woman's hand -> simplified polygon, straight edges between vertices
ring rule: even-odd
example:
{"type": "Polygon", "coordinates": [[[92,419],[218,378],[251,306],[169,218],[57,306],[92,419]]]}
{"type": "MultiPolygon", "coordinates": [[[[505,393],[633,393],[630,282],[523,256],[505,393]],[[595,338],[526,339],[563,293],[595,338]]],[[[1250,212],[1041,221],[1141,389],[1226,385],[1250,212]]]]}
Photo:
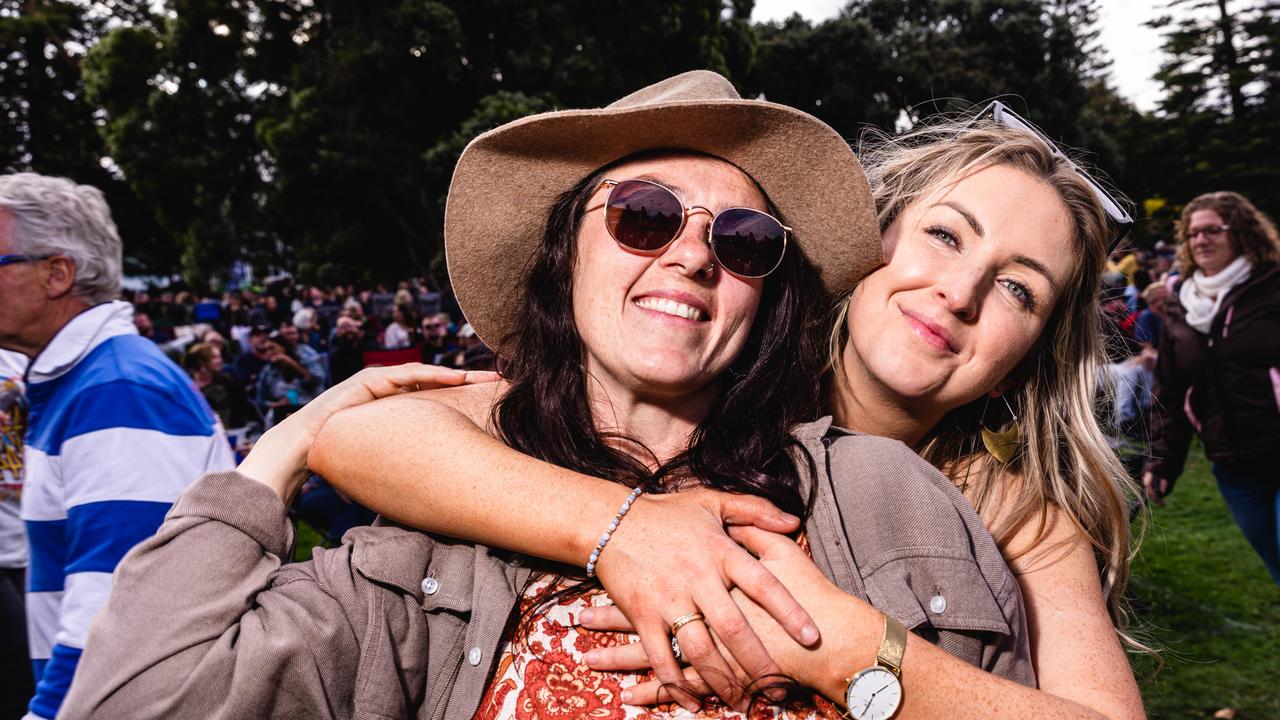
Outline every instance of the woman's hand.
{"type": "MultiPolygon", "coordinates": [[[[621,623],[640,634],[640,645],[603,651],[605,663],[618,651],[624,666],[652,666],[658,679],[654,686],[680,687],[686,684],[671,649],[669,629],[673,620],[696,611],[706,619],[683,625],[678,634],[682,657],[708,683],[697,689],[707,688],[733,707],[745,708],[751,700],[744,690],[764,679],[795,672],[777,653],[780,648],[803,648],[819,642],[818,626],[794,598],[795,580],[780,580],[782,571],[797,576],[790,564],[807,564],[820,583],[832,587],[799,547],[782,533],[794,532],[798,521],[788,514],[773,524],[755,506],[773,507],[757,497],[725,495],[705,488],[662,496],[641,496],[600,557],[598,574],[618,609],[592,610],[582,617],[582,625],[597,629],[613,629],[621,623]],[[731,524],[730,534],[752,544],[746,549],[724,534],[723,524],[731,524]],[[759,561],[748,551],[765,551],[759,561]],[[765,633],[779,634],[781,638],[765,637],[765,633]]],[[[672,698],[691,709],[697,703],[687,696],[672,698]]]]}
{"type": "Polygon", "coordinates": [[[323,393],[279,424],[264,433],[238,468],[241,473],[271,487],[287,505],[307,477],[307,453],[323,425],[335,412],[380,398],[405,392],[494,381],[499,377],[493,372],[457,370],[417,363],[410,363],[397,366],[367,368],[323,393]]]}
{"type": "MultiPolygon", "coordinates": [[[[785,536],[752,527],[732,527],[728,533],[759,558],[763,566],[815,612],[814,617],[824,636],[821,644],[807,647],[798,643],[765,610],[737,588],[730,594],[760,640],[778,662],[778,670],[769,675],[752,675],[735,666],[731,670],[738,681],[753,691],[764,691],[769,698],[776,698],[768,689],[786,678],[839,700],[842,681],[855,668],[871,664],[880,613],[832,585],[798,545],[785,536]]],[[[650,667],[646,657],[637,644],[592,651],[585,660],[594,670],[638,670],[650,667]]],[[[635,705],[671,702],[670,682],[660,679],[635,686],[626,692],[625,701],[635,705]]],[[[582,624],[589,629],[626,631],[631,626],[617,609],[601,608],[582,624]]],[[[684,669],[684,687],[697,694],[720,694],[705,671],[692,666],[684,669]]],[[[682,651],[686,635],[683,629],[680,634],[682,651]]]]}
{"type": "Polygon", "coordinates": [[[1155,477],[1152,472],[1148,471],[1143,473],[1142,480],[1143,487],[1149,499],[1158,507],[1164,507],[1164,497],[1170,492],[1171,484],[1168,479],[1155,477]]]}

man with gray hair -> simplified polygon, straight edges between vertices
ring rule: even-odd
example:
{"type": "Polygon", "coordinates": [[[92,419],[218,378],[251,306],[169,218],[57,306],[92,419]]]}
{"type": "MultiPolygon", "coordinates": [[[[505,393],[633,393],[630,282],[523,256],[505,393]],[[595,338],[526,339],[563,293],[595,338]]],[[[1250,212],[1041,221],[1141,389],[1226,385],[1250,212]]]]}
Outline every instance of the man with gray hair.
{"type": "Polygon", "coordinates": [[[154,533],[181,490],[204,473],[235,467],[228,443],[212,411],[181,370],[151,342],[139,337],[132,321],[132,306],[119,300],[123,247],[101,191],[66,179],[23,173],[0,176],[0,348],[18,351],[31,359],[25,378],[29,409],[22,508],[30,549],[26,603],[30,649],[37,685],[27,718],[54,718],[72,681],[91,620],[107,598],[115,565],[132,546],[154,533]]]}

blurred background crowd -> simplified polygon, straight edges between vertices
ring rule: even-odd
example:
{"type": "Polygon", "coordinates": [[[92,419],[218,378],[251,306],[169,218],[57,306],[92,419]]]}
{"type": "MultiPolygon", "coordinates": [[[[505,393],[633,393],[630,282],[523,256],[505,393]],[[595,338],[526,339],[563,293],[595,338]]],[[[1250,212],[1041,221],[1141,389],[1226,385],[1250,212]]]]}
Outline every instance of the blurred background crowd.
{"type": "Polygon", "coordinates": [[[421,278],[373,287],[298,285],[290,278],[274,278],[261,289],[230,290],[215,297],[184,290],[155,289],[127,292],[124,297],[135,307],[134,318],[139,334],[155,342],[166,354],[186,370],[234,439],[246,441],[364,367],[418,362],[468,370],[495,370],[495,357],[460,316],[451,294],[421,278]]]}

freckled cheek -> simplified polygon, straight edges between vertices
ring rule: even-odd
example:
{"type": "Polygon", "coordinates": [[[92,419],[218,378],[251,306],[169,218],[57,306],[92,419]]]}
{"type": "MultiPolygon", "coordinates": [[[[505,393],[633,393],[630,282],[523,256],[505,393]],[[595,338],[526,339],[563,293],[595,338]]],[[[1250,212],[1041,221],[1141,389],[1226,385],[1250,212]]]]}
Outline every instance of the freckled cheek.
{"type": "Polygon", "coordinates": [[[1043,326],[1041,323],[1027,323],[1011,321],[1003,324],[988,335],[981,349],[980,355],[985,355],[992,374],[1001,377],[1012,371],[1023,359],[1034,344],[1043,326]]]}

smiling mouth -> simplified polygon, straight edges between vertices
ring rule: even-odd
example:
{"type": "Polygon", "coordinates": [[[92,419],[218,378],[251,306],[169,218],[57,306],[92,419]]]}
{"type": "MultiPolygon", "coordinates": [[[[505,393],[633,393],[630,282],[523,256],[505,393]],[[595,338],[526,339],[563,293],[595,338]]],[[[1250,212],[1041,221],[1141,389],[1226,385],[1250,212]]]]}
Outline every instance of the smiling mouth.
{"type": "Polygon", "coordinates": [[[707,314],[695,307],[666,298],[650,297],[645,297],[635,300],[635,304],[645,309],[693,321],[700,322],[708,320],[707,314]]]}
{"type": "Polygon", "coordinates": [[[926,343],[938,351],[949,354],[953,354],[957,351],[952,345],[950,340],[924,320],[905,310],[900,310],[912,331],[926,343]]]}

